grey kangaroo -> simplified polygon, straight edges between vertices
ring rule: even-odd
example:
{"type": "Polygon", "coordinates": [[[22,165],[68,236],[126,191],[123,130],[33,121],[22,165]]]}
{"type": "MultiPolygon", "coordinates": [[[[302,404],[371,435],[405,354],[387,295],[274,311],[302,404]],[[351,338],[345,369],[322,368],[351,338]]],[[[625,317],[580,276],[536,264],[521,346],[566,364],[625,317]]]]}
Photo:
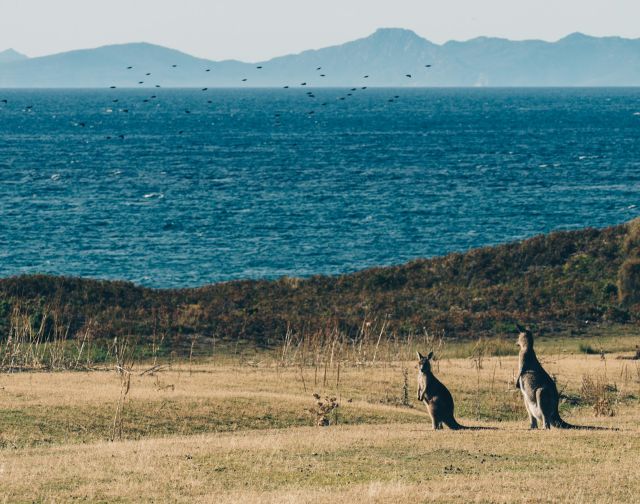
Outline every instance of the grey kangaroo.
{"type": "Polygon", "coordinates": [[[424,402],[431,418],[434,430],[442,429],[442,423],[453,430],[465,429],[469,428],[459,424],[454,417],[454,402],[451,394],[445,385],[438,380],[434,375],[431,369],[431,361],[433,358],[433,352],[430,352],[428,356],[423,356],[420,352],[416,352],[419,360],[418,383],[417,396],[419,401],[424,402]]]}
{"type": "Polygon", "coordinates": [[[554,428],[567,429],[608,430],[603,428],[587,426],[577,426],[569,424],[560,417],[558,409],[559,403],[559,394],[555,382],[544,369],[538,360],[534,350],[532,331],[519,327],[518,345],[520,346],[519,361],[520,372],[516,381],[516,387],[520,389],[524,399],[525,406],[529,415],[531,429],[537,429],[539,424],[546,429],[554,428]]]}

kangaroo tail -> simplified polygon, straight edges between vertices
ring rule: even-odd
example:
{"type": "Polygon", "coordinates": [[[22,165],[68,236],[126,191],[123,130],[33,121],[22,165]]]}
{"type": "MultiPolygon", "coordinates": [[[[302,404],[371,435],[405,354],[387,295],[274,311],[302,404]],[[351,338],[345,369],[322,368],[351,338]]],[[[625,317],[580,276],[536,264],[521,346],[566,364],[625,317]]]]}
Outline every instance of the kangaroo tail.
{"type": "Polygon", "coordinates": [[[472,426],[466,426],[459,424],[455,418],[451,417],[448,421],[443,421],[444,424],[452,430],[498,430],[494,427],[472,426]]]}
{"type": "Polygon", "coordinates": [[[559,429],[587,430],[595,431],[593,430],[602,431],[616,431],[620,429],[615,428],[611,428],[595,426],[584,426],[569,424],[563,420],[558,416],[556,420],[551,423],[552,426],[559,429]]]}

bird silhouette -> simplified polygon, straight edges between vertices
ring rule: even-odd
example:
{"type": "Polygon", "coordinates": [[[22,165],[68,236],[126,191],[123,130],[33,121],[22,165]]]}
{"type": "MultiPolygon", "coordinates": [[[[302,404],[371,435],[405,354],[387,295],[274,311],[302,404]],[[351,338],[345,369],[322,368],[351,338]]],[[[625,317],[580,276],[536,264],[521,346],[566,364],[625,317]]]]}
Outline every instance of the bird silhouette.
{"type": "Polygon", "coordinates": [[[431,68],[433,66],[430,64],[428,64],[424,66],[427,68],[431,68]]]}
{"type": "Polygon", "coordinates": [[[260,66],[257,66],[256,69],[261,69],[264,67],[260,66]]]}
{"type": "Polygon", "coordinates": [[[248,80],[245,78],[241,80],[243,81],[241,82],[245,82],[248,80]]]}
{"type": "Polygon", "coordinates": [[[409,74],[404,75],[409,78],[412,78],[412,76],[413,75],[409,74]]]}
{"type": "Polygon", "coordinates": [[[129,66],[128,65],[127,70],[130,70],[134,68],[133,66],[129,66]]]}

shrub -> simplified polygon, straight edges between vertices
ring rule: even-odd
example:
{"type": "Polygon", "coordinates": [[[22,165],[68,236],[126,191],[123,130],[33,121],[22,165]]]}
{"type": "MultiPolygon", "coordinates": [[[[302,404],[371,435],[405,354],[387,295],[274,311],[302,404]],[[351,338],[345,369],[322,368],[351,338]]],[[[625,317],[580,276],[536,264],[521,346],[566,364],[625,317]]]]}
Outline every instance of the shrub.
{"type": "Polygon", "coordinates": [[[618,277],[618,283],[619,299],[621,303],[626,305],[640,302],[640,259],[634,258],[625,260],[619,270],[618,277]]]}
{"type": "Polygon", "coordinates": [[[604,378],[598,376],[595,380],[589,375],[584,375],[582,380],[581,393],[584,402],[592,406],[596,417],[601,416],[615,416],[617,412],[618,395],[618,391],[616,386],[607,383],[604,378]]]}
{"type": "Polygon", "coordinates": [[[640,218],[638,218],[626,224],[626,229],[627,233],[623,243],[623,249],[625,253],[631,256],[636,256],[640,254],[640,218]]]}

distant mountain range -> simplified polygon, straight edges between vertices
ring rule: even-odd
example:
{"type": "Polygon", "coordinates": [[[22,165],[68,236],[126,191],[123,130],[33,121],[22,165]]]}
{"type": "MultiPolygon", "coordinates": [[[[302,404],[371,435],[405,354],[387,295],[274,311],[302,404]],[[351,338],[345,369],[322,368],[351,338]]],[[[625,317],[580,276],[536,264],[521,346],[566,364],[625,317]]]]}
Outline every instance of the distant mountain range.
{"type": "Polygon", "coordinates": [[[305,81],[310,86],[559,86],[640,86],[640,40],[615,37],[598,38],[576,33],[552,43],[538,40],[520,41],[482,37],[463,42],[452,41],[438,46],[409,30],[389,28],[378,30],[370,36],[340,45],[289,55],[258,63],[246,63],[231,60],[215,62],[197,58],[179,51],[145,43],[134,43],[74,51],[31,59],[11,49],[0,53],[0,88],[102,88],[114,85],[120,87],[152,87],[158,84],[164,87],[251,87],[298,86],[305,81]]]}

